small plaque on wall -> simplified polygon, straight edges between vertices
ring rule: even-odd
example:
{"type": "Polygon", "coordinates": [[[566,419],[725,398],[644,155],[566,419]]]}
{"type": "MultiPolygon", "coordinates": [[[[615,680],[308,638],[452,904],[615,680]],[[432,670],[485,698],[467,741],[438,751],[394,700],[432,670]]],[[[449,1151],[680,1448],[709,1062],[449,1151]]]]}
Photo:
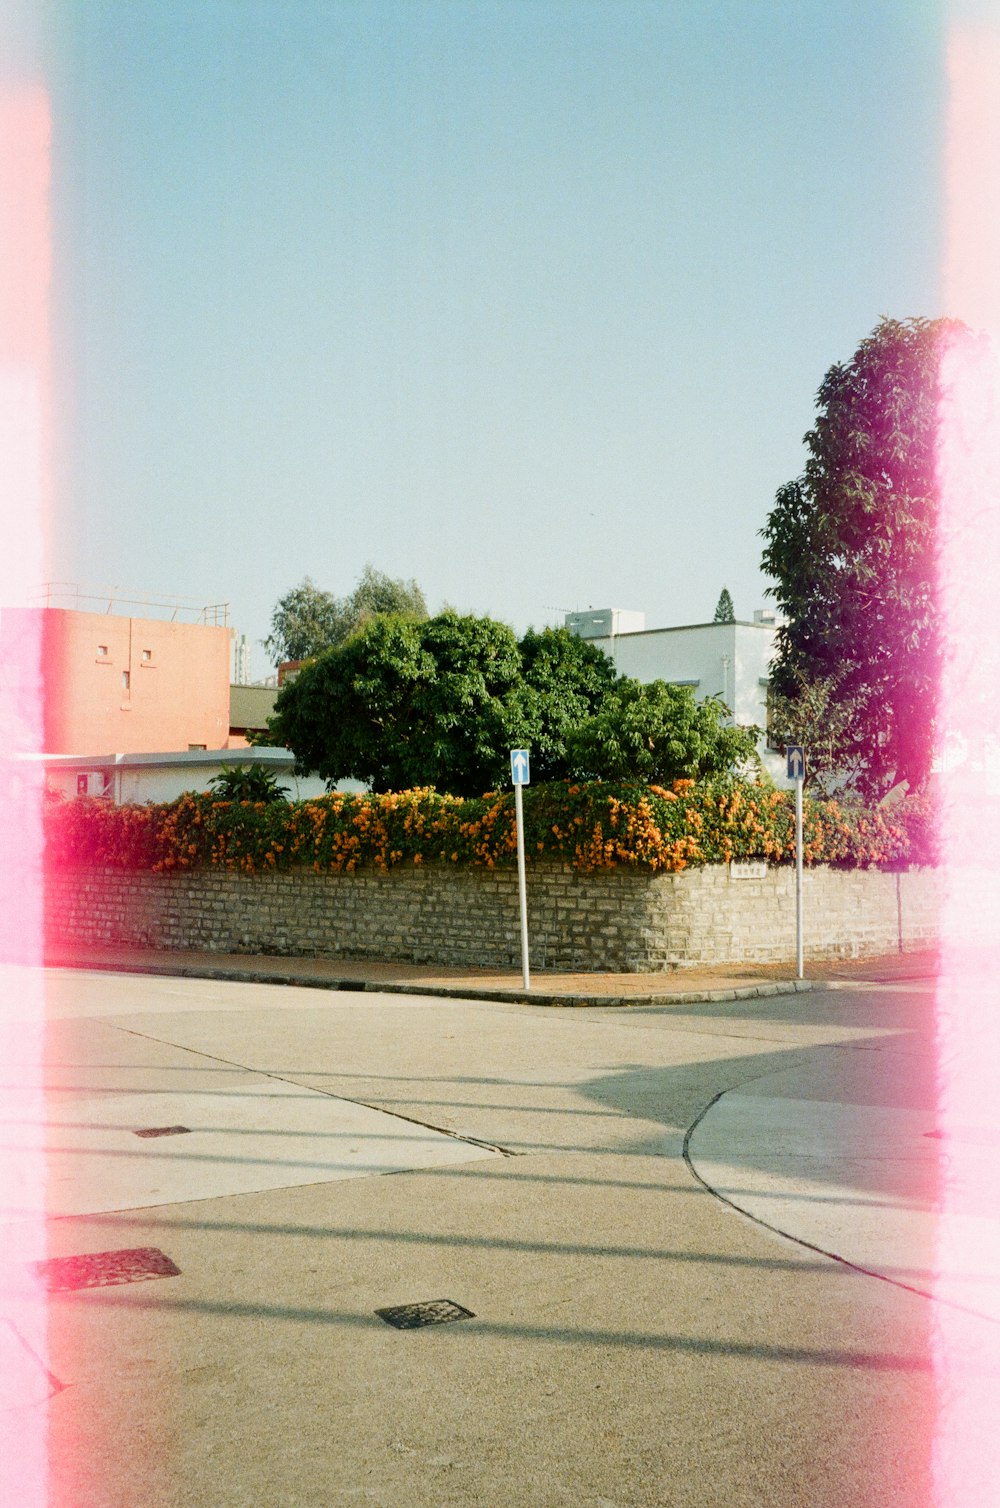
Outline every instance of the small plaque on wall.
{"type": "Polygon", "coordinates": [[[730,879],[735,880],[759,880],[766,877],[768,870],[767,861],[749,860],[744,861],[731,861],[730,866],[730,879]]]}

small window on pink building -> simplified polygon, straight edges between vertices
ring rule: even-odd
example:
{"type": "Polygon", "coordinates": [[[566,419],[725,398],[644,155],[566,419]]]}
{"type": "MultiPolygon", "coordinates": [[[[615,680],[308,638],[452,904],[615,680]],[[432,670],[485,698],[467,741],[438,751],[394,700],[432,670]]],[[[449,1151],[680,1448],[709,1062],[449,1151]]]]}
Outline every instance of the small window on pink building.
{"type": "Polygon", "coordinates": [[[152,651],[149,649],[142,649],[142,663],[149,663],[152,659],[152,651]]]}
{"type": "Polygon", "coordinates": [[[127,670],[122,672],[122,689],[127,692],[130,688],[130,674],[127,670]]]}
{"type": "Polygon", "coordinates": [[[108,646],[100,643],[97,647],[97,654],[98,658],[106,658],[108,655],[108,646]]]}

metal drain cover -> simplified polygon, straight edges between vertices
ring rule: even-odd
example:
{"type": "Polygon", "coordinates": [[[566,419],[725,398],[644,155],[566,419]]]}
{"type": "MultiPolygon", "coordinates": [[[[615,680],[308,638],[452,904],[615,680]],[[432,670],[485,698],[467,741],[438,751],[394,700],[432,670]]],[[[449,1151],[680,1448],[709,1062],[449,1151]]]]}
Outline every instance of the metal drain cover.
{"type": "Polygon", "coordinates": [[[180,1275],[180,1270],[170,1258],[156,1248],[136,1248],[44,1260],[33,1264],[34,1270],[44,1281],[49,1292],[54,1293],[125,1284],[157,1278],[180,1275]]]}
{"type": "Polygon", "coordinates": [[[439,1299],[378,1309],[374,1311],[383,1321],[397,1329],[412,1329],[475,1317],[473,1312],[454,1302],[446,1299],[439,1299]]]}
{"type": "Polygon", "coordinates": [[[149,1138],[182,1134],[190,1134],[190,1128],[179,1125],[174,1126],[146,1128],[137,1130],[133,1133],[140,1138],[149,1138]]]}

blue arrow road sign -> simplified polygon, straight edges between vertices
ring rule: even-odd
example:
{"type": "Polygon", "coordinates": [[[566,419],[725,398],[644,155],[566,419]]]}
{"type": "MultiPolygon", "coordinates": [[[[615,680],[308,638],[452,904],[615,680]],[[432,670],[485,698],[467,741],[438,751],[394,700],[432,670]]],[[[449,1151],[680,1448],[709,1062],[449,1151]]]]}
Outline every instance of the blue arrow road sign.
{"type": "Polygon", "coordinates": [[[786,746],[787,770],[788,779],[800,779],[804,778],[805,756],[803,746],[786,746]]]}
{"type": "Polygon", "coordinates": [[[529,761],[529,751],[522,749],[510,750],[512,785],[517,786],[530,784],[529,761]]]}

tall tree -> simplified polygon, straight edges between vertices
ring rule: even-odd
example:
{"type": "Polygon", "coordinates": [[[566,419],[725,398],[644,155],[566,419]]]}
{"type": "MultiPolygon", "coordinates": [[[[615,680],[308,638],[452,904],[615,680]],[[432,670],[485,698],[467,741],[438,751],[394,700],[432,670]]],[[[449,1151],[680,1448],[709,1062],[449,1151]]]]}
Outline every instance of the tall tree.
{"type": "Polygon", "coordinates": [[[288,591],[276,604],[271,616],[271,633],[261,642],[273,663],[310,658],[338,640],[343,632],[343,613],[340,599],[316,586],[307,575],[298,586],[288,591]]]}
{"type": "Polygon", "coordinates": [[[735,623],[735,613],[732,598],[727,588],[724,586],[720,595],[714,614],[714,623],[735,623]]]}
{"type": "Polygon", "coordinates": [[[349,633],[378,615],[398,614],[422,621],[428,617],[427,604],[420,586],[414,579],[405,580],[393,578],[375,569],[370,563],[365,565],[357,586],[346,602],[349,633]]]}
{"type": "Polygon", "coordinates": [[[398,614],[416,619],[427,619],[427,607],[422,590],[415,580],[394,579],[366,564],[353,592],[342,598],[317,588],[308,576],[280,599],[272,614],[270,634],[261,642],[274,663],[312,658],[327,649],[343,643],[362,626],[380,615],[398,614]]]}
{"type": "Polygon", "coordinates": [[[763,568],[777,583],[770,589],[787,621],[778,629],[773,681],[776,692],[794,704],[807,682],[822,681],[832,711],[842,704],[851,708],[834,752],[862,794],[877,798],[900,780],[917,788],[928,775],[934,742],[936,683],[942,650],[935,589],[936,457],[938,374],[944,342],[967,335],[964,325],[948,320],[882,320],[847,363],[831,366],[817,394],[818,419],[805,438],[808,456],[803,474],[780,489],[764,530],[763,568]]]}

